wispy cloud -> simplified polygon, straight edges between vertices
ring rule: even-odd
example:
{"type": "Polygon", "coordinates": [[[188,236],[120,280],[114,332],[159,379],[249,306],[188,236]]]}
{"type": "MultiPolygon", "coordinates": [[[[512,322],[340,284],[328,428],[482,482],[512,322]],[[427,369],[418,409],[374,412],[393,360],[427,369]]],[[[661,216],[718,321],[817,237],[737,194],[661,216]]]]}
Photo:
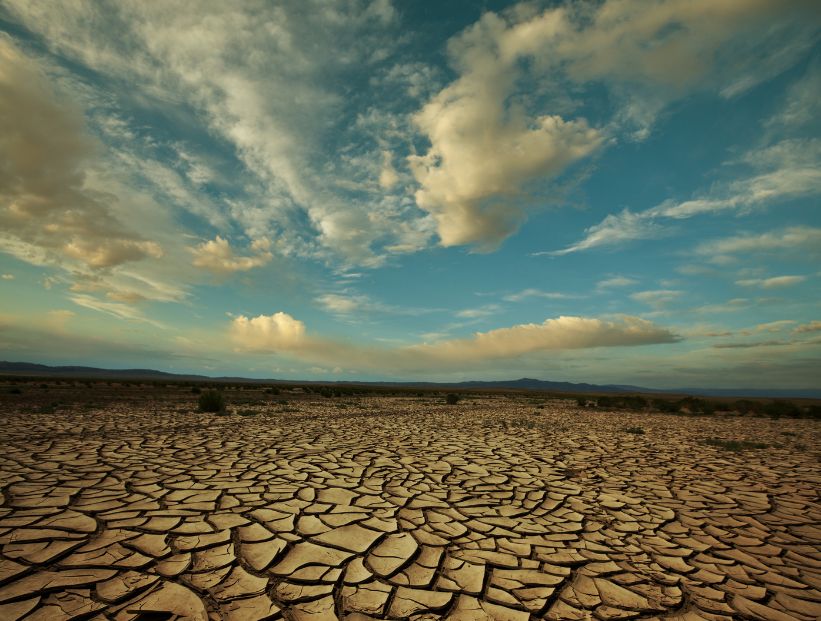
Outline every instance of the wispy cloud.
{"type": "Polygon", "coordinates": [[[734,236],[702,243],[696,247],[696,253],[701,255],[718,256],[745,253],[767,252],[775,250],[788,250],[817,252],[821,245],[821,228],[805,226],[796,226],[759,234],[749,233],[734,236]]]}
{"type": "Polygon", "coordinates": [[[638,284],[638,280],[632,278],[621,276],[615,276],[600,281],[596,284],[597,289],[604,290],[613,288],[626,287],[638,284]]]}
{"type": "Polygon", "coordinates": [[[679,298],[683,292],[678,290],[666,290],[652,290],[637,292],[630,295],[633,300],[647,304],[655,308],[663,308],[668,306],[679,298]]]}
{"type": "Polygon", "coordinates": [[[728,184],[722,189],[714,190],[716,196],[707,196],[680,202],[668,201],[647,210],[636,212],[626,209],[617,214],[609,214],[601,222],[586,229],[582,240],[563,249],[539,252],[534,254],[559,256],[599,247],[614,246],[637,240],[660,238],[671,233],[672,223],[701,215],[740,211],[763,207],[772,203],[802,196],[821,194],[821,140],[809,139],[790,139],[746,155],[743,161],[760,171],[728,184]]]}
{"type": "Polygon", "coordinates": [[[137,308],[132,305],[115,302],[109,302],[84,294],[69,295],[69,300],[80,306],[93,310],[111,315],[118,318],[141,323],[145,323],[161,329],[166,329],[169,327],[161,322],[148,318],[137,308]]]}
{"type": "Polygon", "coordinates": [[[791,286],[805,281],[807,277],[798,275],[784,275],[775,277],[737,280],[735,284],[745,287],[753,287],[765,289],[781,288],[791,286]]]}
{"type": "Polygon", "coordinates": [[[572,297],[571,295],[559,292],[547,291],[535,288],[528,288],[517,292],[503,296],[503,301],[514,302],[520,302],[528,299],[537,298],[552,299],[556,300],[563,299],[568,299],[572,297]]]}

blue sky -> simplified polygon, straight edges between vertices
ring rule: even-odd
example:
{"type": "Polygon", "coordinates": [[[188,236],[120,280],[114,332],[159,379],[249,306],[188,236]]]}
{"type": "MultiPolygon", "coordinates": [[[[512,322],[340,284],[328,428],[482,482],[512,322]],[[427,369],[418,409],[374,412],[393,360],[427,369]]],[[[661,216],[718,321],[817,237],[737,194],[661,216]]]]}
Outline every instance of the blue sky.
{"type": "Polygon", "coordinates": [[[37,2],[0,0],[0,348],[3,359],[265,377],[320,379],[495,379],[521,377],[665,387],[818,387],[821,374],[821,214],[818,203],[821,186],[821,12],[813,1],[745,0],[607,0],[600,2],[392,2],[388,0],[269,2],[37,2]]]}

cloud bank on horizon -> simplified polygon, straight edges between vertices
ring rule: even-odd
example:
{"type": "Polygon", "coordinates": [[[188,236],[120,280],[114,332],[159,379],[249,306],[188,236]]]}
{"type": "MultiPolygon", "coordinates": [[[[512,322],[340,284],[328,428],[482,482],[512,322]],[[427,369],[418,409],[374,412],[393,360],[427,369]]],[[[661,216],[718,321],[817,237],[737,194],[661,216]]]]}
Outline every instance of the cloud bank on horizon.
{"type": "Polygon", "coordinates": [[[812,0],[606,0],[602,2],[501,2],[484,12],[470,1],[411,7],[390,0],[172,3],[0,0],[0,339],[7,356],[36,361],[153,366],[175,370],[305,378],[496,378],[524,374],[554,379],[668,386],[761,385],[763,374],[773,386],[804,387],[817,383],[821,365],[819,285],[821,164],[821,12],[812,0]]]}

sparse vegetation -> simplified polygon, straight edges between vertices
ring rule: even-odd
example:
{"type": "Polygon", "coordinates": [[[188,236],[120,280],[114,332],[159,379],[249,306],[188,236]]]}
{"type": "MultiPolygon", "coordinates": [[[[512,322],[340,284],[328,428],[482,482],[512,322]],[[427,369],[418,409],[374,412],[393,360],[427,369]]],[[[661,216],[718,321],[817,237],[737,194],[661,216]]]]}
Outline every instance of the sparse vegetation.
{"type": "Polygon", "coordinates": [[[636,427],[628,427],[624,429],[624,432],[632,434],[641,435],[645,435],[645,430],[641,427],[636,427]]]}
{"type": "Polygon", "coordinates": [[[202,391],[201,390],[198,386],[193,386],[191,389],[191,393],[194,394],[201,394],[202,391]]]}
{"type": "Polygon", "coordinates": [[[209,412],[214,413],[223,412],[225,408],[224,398],[221,392],[214,390],[208,390],[200,394],[198,402],[198,407],[201,412],[209,412]]]}
{"type": "Polygon", "coordinates": [[[446,395],[445,399],[447,404],[450,405],[454,405],[458,403],[460,399],[459,395],[452,393],[450,393],[446,395]]]}

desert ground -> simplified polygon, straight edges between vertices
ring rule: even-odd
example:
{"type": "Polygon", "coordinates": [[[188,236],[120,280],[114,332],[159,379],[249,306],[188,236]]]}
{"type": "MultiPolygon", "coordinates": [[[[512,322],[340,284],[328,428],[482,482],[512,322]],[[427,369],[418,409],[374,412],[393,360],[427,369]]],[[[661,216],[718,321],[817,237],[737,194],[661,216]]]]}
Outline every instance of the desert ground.
{"type": "Polygon", "coordinates": [[[578,407],[573,401],[521,395],[473,395],[447,406],[441,394],[333,397],[234,391],[225,414],[198,413],[191,389],[41,385],[2,395],[0,417],[0,620],[307,620],[425,619],[525,621],[529,619],[817,619],[821,617],[821,509],[820,432],[818,421],[619,412],[578,407]],[[733,451],[718,445],[715,438],[760,443],[733,451]]]}

